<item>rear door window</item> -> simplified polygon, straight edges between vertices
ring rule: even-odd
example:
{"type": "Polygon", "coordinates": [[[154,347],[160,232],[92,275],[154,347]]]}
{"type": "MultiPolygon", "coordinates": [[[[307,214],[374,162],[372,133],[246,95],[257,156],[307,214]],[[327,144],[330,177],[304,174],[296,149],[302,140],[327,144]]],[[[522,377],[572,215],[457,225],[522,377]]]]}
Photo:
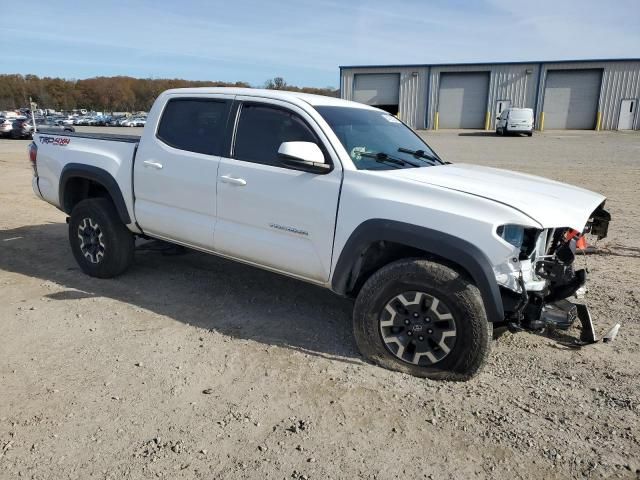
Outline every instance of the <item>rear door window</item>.
{"type": "Polygon", "coordinates": [[[513,110],[512,112],[511,110],[510,118],[516,120],[530,120],[532,117],[532,112],[525,110],[513,110]]]}
{"type": "Polygon", "coordinates": [[[262,104],[244,104],[241,110],[239,122],[237,127],[234,151],[234,158],[245,161],[281,167],[285,166],[279,161],[278,152],[281,143],[292,141],[303,141],[316,143],[322,150],[322,146],[314,133],[302,118],[296,114],[287,110],[262,104]]]}
{"type": "Polygon", "coordinates": [[[182,150],[209,155],[221,155],[224,144],[225,129],[231,105],[231,100],[195,98],[171,99],[165,107],[158,127],[157,138],[169,146],[182,150]]]}

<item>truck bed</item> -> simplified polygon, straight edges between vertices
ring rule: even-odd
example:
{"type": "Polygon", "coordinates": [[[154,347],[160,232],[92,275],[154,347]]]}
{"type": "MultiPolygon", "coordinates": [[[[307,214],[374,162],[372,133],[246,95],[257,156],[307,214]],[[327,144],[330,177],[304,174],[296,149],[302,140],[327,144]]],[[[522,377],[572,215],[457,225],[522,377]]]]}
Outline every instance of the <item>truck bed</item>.
{"type": "Polygon", "coordinates": [[[52,135],[70,137],[85,138],[90,139],[112,141],[130,143],[139,143],[141,136],[137,135],[125,135],[105,133],[75,132],[66,132],[55,130],[48,130],[45,128],[39,129],[37,133],[48,135],[52,135]]]}
{"type": "Polygon", "coordinates": [[[141,137],[136,135],[127,135],[100,133],[49,131],[42,129],[34,133],[34,142],[37,148],[37,175],[34,179],[34,189],[44,200],[63,210],[60,188],[65,170],[70,170],[74,175],[89,170],[94,177],[98,171],[104,176],[103,183],[118,185],[130,218],[134,218],[133,205],[132,177],[134,156],[139,144],[141,137]]]}

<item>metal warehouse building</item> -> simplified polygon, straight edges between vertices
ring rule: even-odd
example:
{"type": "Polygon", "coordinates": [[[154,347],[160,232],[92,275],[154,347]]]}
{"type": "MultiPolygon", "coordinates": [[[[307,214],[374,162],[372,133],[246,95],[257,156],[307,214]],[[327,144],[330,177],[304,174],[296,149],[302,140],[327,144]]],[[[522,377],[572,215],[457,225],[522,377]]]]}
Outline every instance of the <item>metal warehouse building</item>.
{"type": "Polygon", "coordinates": [[[533,62],[421,65],[361,66],[340,66],[340,89],[342,98],[377,106],[395,114],[413,128],[441,129],[448,128],[494,129],[496,117],[508,106],[534,108],[537,129],[566,129],[627,130],[640,129],[640,117],[637,113],[640,94],[640,59],[618,59],[533,62]]]}

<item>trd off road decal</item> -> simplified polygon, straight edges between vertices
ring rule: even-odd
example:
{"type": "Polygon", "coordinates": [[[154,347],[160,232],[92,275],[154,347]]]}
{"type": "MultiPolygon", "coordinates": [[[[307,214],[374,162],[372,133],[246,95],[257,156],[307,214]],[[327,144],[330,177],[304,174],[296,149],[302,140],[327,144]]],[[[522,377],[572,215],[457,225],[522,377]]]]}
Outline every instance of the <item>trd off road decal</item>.
{"type": "Polygon", "coordinates": [[[70,138],[62,137],[49,137],[41,136],[40,139],[40,143],[43,144],[50,144],[56,146],[66,146],[70,143],[71,139],[70,138]]]}

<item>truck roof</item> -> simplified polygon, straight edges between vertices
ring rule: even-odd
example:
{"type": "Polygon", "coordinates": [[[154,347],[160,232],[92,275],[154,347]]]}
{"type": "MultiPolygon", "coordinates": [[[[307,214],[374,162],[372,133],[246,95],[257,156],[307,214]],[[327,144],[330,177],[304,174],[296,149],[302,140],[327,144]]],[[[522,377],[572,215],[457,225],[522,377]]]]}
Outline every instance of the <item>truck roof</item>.
{"type": "Polygon", "coordinates": [[[202,94],[222,94],[252,96],[267,98],[279,99],[289,101],[301,100],[313,106],[339,106],[368,109],[374,108],[361,103],[344,100],[339,98],[291,91],[250,88],[226,87],[200,87],[198,88],[180,88],[168,90],[163,93],[167,95],[174,94],[191,94],[195,95],[202,94]]]}

